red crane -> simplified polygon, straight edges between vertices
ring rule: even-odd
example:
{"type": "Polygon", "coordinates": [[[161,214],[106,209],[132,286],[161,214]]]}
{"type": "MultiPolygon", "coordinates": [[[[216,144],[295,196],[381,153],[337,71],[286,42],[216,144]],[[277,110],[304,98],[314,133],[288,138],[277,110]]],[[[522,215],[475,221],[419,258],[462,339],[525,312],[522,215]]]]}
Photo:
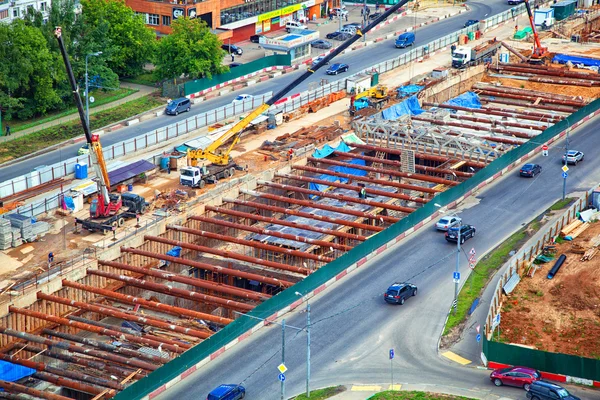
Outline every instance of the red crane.
{"type": "Polygon", "coordinates": [[[534,21],[534,17],[528,0],[525,0],[525,4],[529,18],[530,24],[533,32],[534,40],[534,46],[532,54],[529,60],[530,63],[543,63],[545,58],[548,56],[548,47],[542,47],[535,25],[534,21]]]}

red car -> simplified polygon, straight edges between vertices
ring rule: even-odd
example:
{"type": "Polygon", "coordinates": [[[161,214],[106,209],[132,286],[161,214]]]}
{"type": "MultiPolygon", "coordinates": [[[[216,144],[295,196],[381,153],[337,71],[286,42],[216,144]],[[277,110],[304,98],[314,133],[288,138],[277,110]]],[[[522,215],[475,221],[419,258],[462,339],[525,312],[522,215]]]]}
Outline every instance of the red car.
{"type": "Polygon", "coordinates": [[[531,368],[516,366],[518,367],[513,367],[498,369],[493,371],[490,376],[491,381],[497,386],[505,385],[510,386],[521,387],[528,391],[532,382],[537,381],[541,379],[541,375],[539,371],[531,368]]]}

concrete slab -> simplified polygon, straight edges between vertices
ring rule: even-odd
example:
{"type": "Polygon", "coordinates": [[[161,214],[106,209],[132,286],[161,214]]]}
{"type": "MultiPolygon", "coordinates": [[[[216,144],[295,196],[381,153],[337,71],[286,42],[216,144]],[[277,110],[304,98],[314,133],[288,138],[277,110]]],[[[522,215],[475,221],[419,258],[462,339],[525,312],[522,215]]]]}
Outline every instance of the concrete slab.
{"type": "Polygon", "coordinates": [[[23,263],[11,257],[4,253],[0,253],[0,274],[3,274],[8,273],[14,271],[19,268],[23,265],[23,263]]]}
{"type": "Polygon", "coordinates": [[[20,252],[23,254],[27,254],[34,250],[34,247],[32,246],[26,246],[22,248],[21,247],[20,252]]]}

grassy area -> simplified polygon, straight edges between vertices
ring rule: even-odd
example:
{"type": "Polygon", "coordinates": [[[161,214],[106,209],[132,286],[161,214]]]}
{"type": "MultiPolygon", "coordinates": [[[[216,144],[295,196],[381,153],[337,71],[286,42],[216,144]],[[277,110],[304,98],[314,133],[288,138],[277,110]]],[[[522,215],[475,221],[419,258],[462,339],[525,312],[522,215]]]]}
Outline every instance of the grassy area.
{"type": "Polygon", "coordinates": [[[321,389],[310,391],[310,397],[307,397],[305,393],[298,396],[294,397],[294,400],[324,400],[334,396],[345,391],[346,390],[344,386],[336,386],[332,387],[329,387],[321,389]]]}
{"type": "MultiPolygon", "coordinates": [[[[23,130],[45,123],[53,121],[58,119],[78,112],[76,107],[72,107],[72,108],[59,112],[49,114],[42,117],[29,119],[24,121],[15,120],[9,121],[4,121],[3,126],[7,123],[9,124],[13,133],[23,130]]],[[[90,109],[115,101],[119,100],[138,91],[136,90],[125,88],[117,90],[105,91],[98,90],[89,92],[95,99],[94,103],[90,103],[90,109]]]]}
{"type": "Polygon", "coordinates": [[[460,396],[441,394],[425,392],[415,391],[385,391],[376,394],[368,399],[371,400],[476,400],[474,399],[460,396]]]}
{"type": "Polygon", "coordinates": [[[567,197],[563,200],[560,200],[553,204],[549,209],[549,210],[554,211],[560,210],[564,208],[570,204],[574,199],[575,198],[571,198],[567,197]]]}
{"type": "MultiPolygon", "coordinates": [[[[79,119],[66,123],[38,131],[28,135],[5,142],[0,144],[0,164],[16,158],[38,151],[47,147],[81,135],[84,133],[79,119]]],[[[144,112],[165,104],[154,95],[149,95],[125,103],[113,108],[90,115],[90,124],[92,129],[97,129],[144,112]]]]}
{"type": "Polygon", "coordinates": [[[122,79],[122,81],[132,83],[143,85],[151,86],[154,87],[158,82],[159,84],[160,80],[156,78],[156,77],[153,72],[148,72],[139,75],[135,77],[131,77],[122,79]]]}

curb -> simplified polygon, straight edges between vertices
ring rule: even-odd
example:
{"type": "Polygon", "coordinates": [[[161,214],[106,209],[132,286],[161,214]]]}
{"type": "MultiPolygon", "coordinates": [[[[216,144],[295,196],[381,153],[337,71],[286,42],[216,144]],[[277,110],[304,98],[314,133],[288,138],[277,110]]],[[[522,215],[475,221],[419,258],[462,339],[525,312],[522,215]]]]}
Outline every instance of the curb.
{"type": "MultiPolygon", "coordinates": [[[[557,374],[541,371],[542,378],[563,383],[570,383],[583,385],[600,388],[600,381],[581,378],[568,376],[569,375],[557,374]]],[[[488,364],[488,369],[490,370],[509,367],[512,367],[512,365],[494,362],[490,361],[488,364]]]]}

